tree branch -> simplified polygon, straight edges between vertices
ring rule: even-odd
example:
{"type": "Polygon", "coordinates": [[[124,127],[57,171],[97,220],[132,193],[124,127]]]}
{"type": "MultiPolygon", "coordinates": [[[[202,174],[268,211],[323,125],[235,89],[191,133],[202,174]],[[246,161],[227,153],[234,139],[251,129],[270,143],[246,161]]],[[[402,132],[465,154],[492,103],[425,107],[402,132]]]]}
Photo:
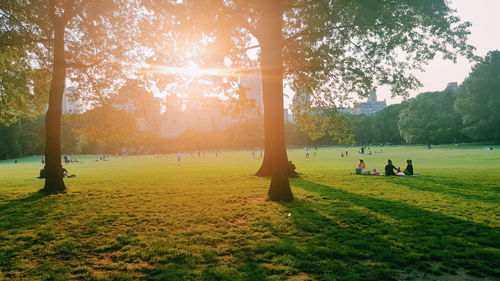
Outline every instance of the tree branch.
{"type": "Polygon", "coordinates": [[[96,62],[89,64],[71,62],[67,62],[66,65],[66,67],[71,68],[86,69],[94,66],[100,63],[98,62],[96,62]]]}

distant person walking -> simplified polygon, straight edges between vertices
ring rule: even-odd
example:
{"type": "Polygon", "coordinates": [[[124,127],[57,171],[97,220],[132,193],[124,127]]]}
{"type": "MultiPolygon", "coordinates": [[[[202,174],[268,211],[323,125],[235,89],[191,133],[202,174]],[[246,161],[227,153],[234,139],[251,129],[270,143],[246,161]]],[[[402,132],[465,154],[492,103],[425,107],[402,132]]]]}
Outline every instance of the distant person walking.
{"type": "Polygon", "coordinates": [[[182,161],[182,153],[178,153],[177,157],[177,161],[178,163],[182,161]]]}
{"type": "Polygon", "coordinates": [[[346,146],[345,151],[345,156],[348,157],[348,146],[346,146]]]}

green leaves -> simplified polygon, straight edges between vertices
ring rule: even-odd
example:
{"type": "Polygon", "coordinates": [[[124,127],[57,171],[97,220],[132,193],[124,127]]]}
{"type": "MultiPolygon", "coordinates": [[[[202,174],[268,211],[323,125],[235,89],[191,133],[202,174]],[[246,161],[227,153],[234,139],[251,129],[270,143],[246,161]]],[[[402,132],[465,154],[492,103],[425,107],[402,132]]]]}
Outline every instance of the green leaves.
{"type": "Polygon", "coordinates": [[[457,98],[455,108],[463,115],[464,131],[470,138],[477,140],[492,140],[500,143],[500,115],[499,111],[500,105],[500,51],[492,51],[479,63],[474,66],[470,75],[461,86],[457,98]]]}
{"type": "Polygon", "coordinates": [[[427,144],[450,143],[454,142],[463,138],[460,132],[461,124],[460,119],[460,115],[455,111],[453,107],[455,100],[455,93],[449,91],[435,92],[421,94],[409,101],[407,106],[400,112],[398,126],[402,136],[407,143],[423,143],[427,144]]]}

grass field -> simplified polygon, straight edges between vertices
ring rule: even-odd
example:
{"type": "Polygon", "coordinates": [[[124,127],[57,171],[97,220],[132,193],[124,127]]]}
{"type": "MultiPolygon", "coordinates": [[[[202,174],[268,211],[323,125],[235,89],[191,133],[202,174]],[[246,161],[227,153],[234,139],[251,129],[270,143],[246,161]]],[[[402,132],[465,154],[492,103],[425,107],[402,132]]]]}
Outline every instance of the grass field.
{"type": "Polygon", "coordinates": [[[388,157],[402,167],[406,158],[412,158],[418,177],[385,177],[352,175],[359,156],[352,147],[348,158],[339,157],[344,148],[319,148],[316,155],[307,160],[303,149],[289,150],[289,158],[295,162],[302,178],[290,179],[296,200],[291,203],[276,203],[263,201],[270,179],[253,177],[261,161],[253,158],[250,152],[222,152],[217,157],[211,152],[200,158],[196,155],[184,154],[182,163],[176,163],[176,155],[112,158],[108,161],[95,161],[96,156],[79,157],[85,162],[66,165],[68,172],[78,174],[76,178],[65,180],[70,192],[61,195],[43,196],[35,192],[43,186],[43,181],[34,180],[41,166],[40,157],[23,158],[15,165],[12,160],[0,162],[0,279],[11,280],[442,280],[500,280],[500,146],[489,152],[481,147],[454,147],[442,146],[429,150],[419,147],[403,147],[383,148],[383,152],[363,156],[369,169],[382,169],[388,157]]]}

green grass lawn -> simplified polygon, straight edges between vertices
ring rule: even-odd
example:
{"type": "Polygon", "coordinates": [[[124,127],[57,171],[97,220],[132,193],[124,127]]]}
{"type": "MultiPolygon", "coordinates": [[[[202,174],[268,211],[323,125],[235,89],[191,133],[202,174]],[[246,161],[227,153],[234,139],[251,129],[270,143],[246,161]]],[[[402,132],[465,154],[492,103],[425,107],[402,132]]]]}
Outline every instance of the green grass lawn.
{"type": "Polygon", "coordinates": [[[251,176],[261,163],[248,152],[223,152],[217,157],[208,153],[203,157],[184,155],[182,163],[176,163],[176,155],[115,158],[102,162],[95,161],[96,156],[79,157],[85,162],[66,165],[69,172],[77,174],[76,178],[65,180],[70,192],[60,195],[42,196],[36,192],[43,186],[43,181],[35,180],[41,166],[40,157],[23,158],[15,165],[12,160],[0,162],[0,280],[333,280],[500,280],[500,195],[500,146],[489,152],[481,147],[436,147],[430,150],[418,146],[383,148],[383,152],[363,156],[369,169],[382,169],[388,157],[403,168],[405,159],[412,158],[418,177],[353,176],[359,156],[352,147],[348,158],[339,157],[344,148],[319,148],[316,155],[307,160],[303,149],[289,150],[289,158],[295,162],[302,178],[290,179],[296,200],[291,203],[264,202],[270,179],[251,176]]]}

